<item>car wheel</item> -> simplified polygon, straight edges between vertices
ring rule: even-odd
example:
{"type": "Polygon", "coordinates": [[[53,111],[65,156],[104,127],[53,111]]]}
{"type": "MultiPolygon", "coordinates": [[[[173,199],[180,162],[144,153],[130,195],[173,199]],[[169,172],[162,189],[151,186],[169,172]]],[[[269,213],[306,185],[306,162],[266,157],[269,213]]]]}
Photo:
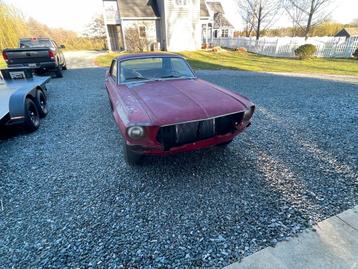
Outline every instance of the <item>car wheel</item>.
{"type": "Polygon", "coordinates": [[[217,146],[222,147],[226,147],[234,140],[230,140],[228,141],[217,145],[217,146]]]}
{"type": "Polygon", "coordinates": [[[62,66],[62,70],[67,70],[67,65],[65,61],[64,62],[62,66]]]}
{"type": "Polygon", "coordinates": [[[36,102],[35,100],[38,109],[39,115],[41,118],[46,117],[46,116],[48,113],[47,102],[47,98],[43,91],[41,90],[37,90],[36,95],[36,102]]]}
{"type": "Polygon", "coordinates": [[[38,129],[40,124],[40,117],[39,112],[37,108],[37,105],[31,99],[27,98],[25,101],[25,120],[23,125],[26,130],[30,132],[32,132],[38,129]]]}
{"type": "Polygon", "coordinates": [[[56,78],[62,78],[63,77],[63,73],[62,72],[61,67],[58,67],[55,71],[56,78]]]}
{"type": "Polygon", "coordinates": [[[123,146],[123,150],[124,158],[126,163],[131,166],[135,166],[140,164],[142,163],[143,155],[141,154],[136,153],[131,150],[130,149],[126,143],[124,141],[123,146]]]}

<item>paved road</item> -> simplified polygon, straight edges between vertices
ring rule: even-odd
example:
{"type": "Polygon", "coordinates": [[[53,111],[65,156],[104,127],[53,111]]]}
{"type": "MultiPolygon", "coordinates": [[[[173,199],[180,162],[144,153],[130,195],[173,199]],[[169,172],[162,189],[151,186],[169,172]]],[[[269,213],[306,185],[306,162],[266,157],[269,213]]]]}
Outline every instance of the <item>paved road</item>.
{"type": "MultiPolygon", "coordinates": [[[[89,64],[87,59],[84,67],[65,71],[63,79],[53,79],[48,87],[50,112],[38,131],[32,134],[22,134],[0,141],[0,268],[128,268],[200,268],[204,267],[217,268],[227,265],[266,247],[288,239],[315,223],[358,204],[357,164],[358,102],[358,84],[307,78],[229,71],[202,71],[197,74],[203,78],[247,95],[257,104],[257,110],[252,127],[225,149],[212,149],[164,158],[147,158],[144,167],[130,168],[124,164],[121,148],[122,140],[114,123],[103,84],[105,69],[85,67],[89,64]]],[[[83,61],[74,56],[72,67],[83,61]]]]}
{"type": "Polygon", "coordinates": [[[96,56],[97,56],[103,53],[104,52],[90,51],[69,51],[64,53],[68,67],[71,69],[82,68],[89,68],[96,67],[94,61],[96,56]]]}

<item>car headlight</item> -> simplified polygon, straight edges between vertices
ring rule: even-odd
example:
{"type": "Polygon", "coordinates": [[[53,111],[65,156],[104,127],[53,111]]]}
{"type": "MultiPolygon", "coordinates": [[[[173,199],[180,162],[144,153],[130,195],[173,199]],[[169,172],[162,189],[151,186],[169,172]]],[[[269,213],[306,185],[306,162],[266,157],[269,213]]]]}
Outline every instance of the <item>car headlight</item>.
{"type": "Polygon", "coordinates": [[[250,121],[251,117],[252,118],[255,108],[256,107],[252,106],[247,110],[246,110],[244,114],[243,121],[246,122],[250,121]]]}
{"type": "Polygon", "coordinates": [[[143,137],[144,135],[144,131],[143,127],[139,126],[132,126],[134,127],[129,127],[127,131],[128,136],[133,139],[139,139],[143,137]]]}

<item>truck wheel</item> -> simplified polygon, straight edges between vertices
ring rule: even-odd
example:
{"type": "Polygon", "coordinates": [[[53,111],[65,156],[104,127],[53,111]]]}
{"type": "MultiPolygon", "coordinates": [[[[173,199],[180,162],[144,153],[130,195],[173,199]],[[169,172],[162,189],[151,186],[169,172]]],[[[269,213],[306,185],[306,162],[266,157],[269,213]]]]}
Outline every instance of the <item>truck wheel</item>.
{"type": "Polygon", "coordinates": [[[48,114],[47,102],[47,98],[43,91],[41,90],[37,90],[36,94],[36,98],[35,103],[36,103],[39,114],[40,117],[43,118],[48,114]]]}
{"type": "Polygon", "coordinates": [[[63,74],[60,65],[55,71],[56,78],[62,78],[63,76],[63,74]]]}
{"type": "Polygon", "coordinates": [[[31,99],[27,98],[25,101],[25,120],[23,126],[27,131],[32,132],[38,129],[40,124],[40,116],[38,111],[37,106],[31,99]]]}
{"type": "Polygon", "coordinates": [[[130,150],[130,149],[126,143],[124,141],[123,146],[123,150],[125,162],[130,166],[134,166],[138,165],[142,163],[143,155],[136,153],[130,150]]]}

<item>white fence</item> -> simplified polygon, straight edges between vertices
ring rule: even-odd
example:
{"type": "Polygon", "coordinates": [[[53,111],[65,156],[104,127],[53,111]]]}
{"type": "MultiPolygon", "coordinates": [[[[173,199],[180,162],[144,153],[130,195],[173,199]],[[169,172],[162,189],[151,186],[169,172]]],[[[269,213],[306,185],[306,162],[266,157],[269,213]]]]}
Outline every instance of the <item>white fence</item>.
{"type": "Polygon", "coordinates": [[[358,37],[344,38],[346,37],[312,37],[307,40],[301,37],[263,37],[258,41],[254,38],[238,37],[240,38],[222,38],[214,39],[214,45],[229,48],[238,48],[243,47],[247,49],[248,51],[264,55],[279,57],[294,57],[294,50],[304,44],[314,44],[317,48],[316,56],[320,57],[335,58],[350,58],[354,52],[358,47],[358,37]]]}

